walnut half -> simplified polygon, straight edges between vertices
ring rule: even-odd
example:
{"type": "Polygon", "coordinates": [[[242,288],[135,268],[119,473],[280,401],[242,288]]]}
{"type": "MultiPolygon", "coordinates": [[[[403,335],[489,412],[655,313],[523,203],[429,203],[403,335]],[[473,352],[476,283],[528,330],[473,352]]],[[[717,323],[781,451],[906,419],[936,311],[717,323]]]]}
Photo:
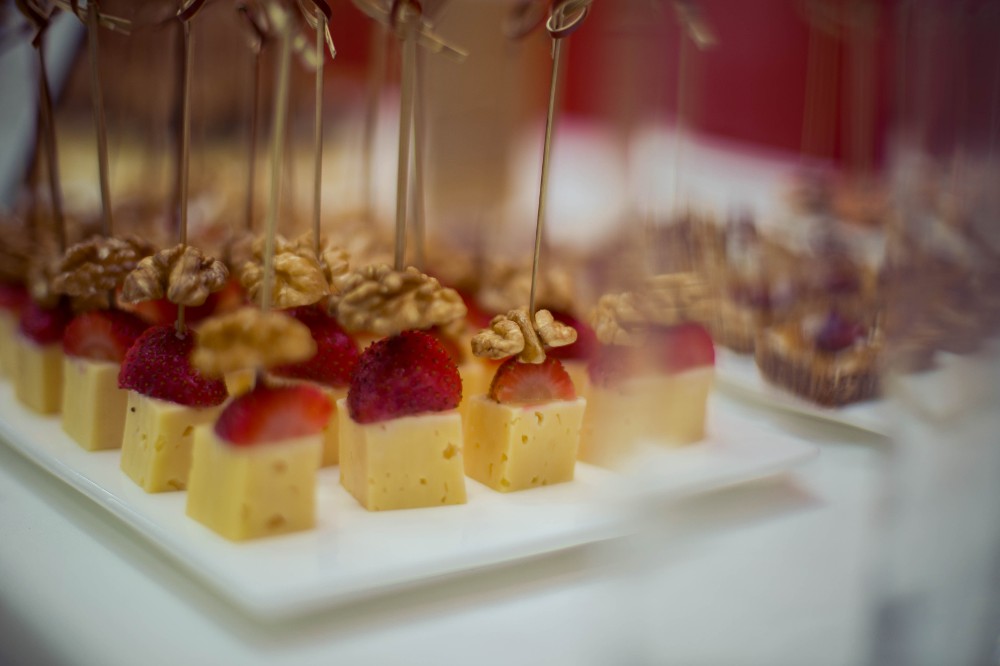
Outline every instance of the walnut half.
{"type": "Polygon", "coordinates": [[[409,329],[424,329],[446,325],[465,316],[467,310],[460,296],[452,289],[442,287],[437,280],[411,267],[403,271],[396,271],[385,265],[371,265],[335,277],[328,305],[329,312],[349,331],[368,331],[381,336],[393,335],[409,329]]]}
{"type": "Polygon", "coordinates": [[[193,307],[204,304],[209,294],[223,288],[228,278],[229,273],[223,262],[204,255],[197,248],[181,244],[161,251],[142,260],[125,280],[122,297],[126,303],[136,303],[147,300],[154,300],[166,297],[173,304],[193,307]]]}
{"type": "Polygon", "coordinates": [[[199,329],[196,346],[191,358],[192,364],[208,377],[219,377],[228,373],[246,369],[261,369],[305,361],[316,354],[316,344],[307,326],[287,315],[275,311],[263,312],[253,307],[245,307],[230,313],[206,320],[199,329]]]}
{"type": "Polygon", "coordinates": [[[482,331],[471,340],[473,354],[482,358],[500,359],[517,354],[520,361],[528,363],[541,363],[546,359],[545,348],[565,346],[576,341],[577,332],[571,327],[556,321],[548,310],[538,310],[533,324],[525,307],[495,317],[491,320],[490,328],[482,331]]]}
{"type": "Polygon", "coordinates": [[[52,287],[56,292],[68,295],[76,302],[93,307],[110,307],[109,294],[118,288],[130,272],[134,270],[142,259],[153,253],[153,247],[136,238],[117,238],[96,237],[71,246],[53,267],[54,273],[52,287]]]}

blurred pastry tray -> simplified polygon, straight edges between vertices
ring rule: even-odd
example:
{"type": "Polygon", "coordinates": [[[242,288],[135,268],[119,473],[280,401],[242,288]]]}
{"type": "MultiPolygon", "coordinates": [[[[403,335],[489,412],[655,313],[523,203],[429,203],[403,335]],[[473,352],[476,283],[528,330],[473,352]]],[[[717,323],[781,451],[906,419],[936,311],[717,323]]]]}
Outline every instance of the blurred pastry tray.
{"type": "MultiPolygon", "coordinates": [[[[934,368],[923,372],[893,376],[883,389],[898,399],[896,407],[928,419],[942,421],[953,419],[995,395],[1000,355],[1000,341],[990,339],[976,354],[962,355],[938,352],[934,368]]],[[[752,356],[738,354],[730,350],[716,347],[716,381],[719,386],[750,397],[770,406],[805,415],[846,425],[883,436],[892,436],[894,406],[884,398],[838,407],[824,407],[808,401],[766,380],[761,374],[752,356]]]]}
{"type": "Polygon", "coordinates": [[[499,565],[621,536],[628,530],[630,509],[638,497],[682,497],[779,473],[816,455],[817,447],[727,411],[724,403],[713,398],[707,441],[694,446],[665,450],[644,457],[641,479],[579,463],[574,482],[506,494],[497,493],[468,478],[467,505],[375,513],[367,512],[340,486],[336,467],[320,470],[316,530],[244,543],[228,542],[185,515],[186,492],[146,494],[119,470],[120,451],[85,452],[62,432],[58,418],[33,415],[18,404],[8,383],[0,382],[0,436],[10,447],[94,501],[197,579],[249,614],[268,621],[292,617],[451,575],[499,565]]]}
{"type": "Polygon", "coordinates": [[[884,400],[871,400],[839,407],[825,407],[811,402],[789,391],[766,380],[760,372],[752,355],[739,354],[728,349],[716,346],[716,383],[722,387],[750,397],[770,406],[796,413],[849,426],[880,435],[889,436],[891,420],[884,400]]]}

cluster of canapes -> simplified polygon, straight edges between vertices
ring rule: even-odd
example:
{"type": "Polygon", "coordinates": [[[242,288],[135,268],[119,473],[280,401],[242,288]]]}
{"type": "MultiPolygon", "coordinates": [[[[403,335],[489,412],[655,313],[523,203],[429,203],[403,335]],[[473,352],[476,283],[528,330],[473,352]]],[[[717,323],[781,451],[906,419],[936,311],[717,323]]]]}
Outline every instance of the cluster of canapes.
{"type": "Polygon", "coordinates": [[[226,538],[240,540],[307,529],[315,525],[317,469],[338,464],[340,484],[369,511],[405,509],[466,503],[466,476],[501,493],[572,481],[577,460],[613,467],[642,438],[689,444],[704,437],[705,405],[712,378],[714,351],[708,332],[699,324],[643,325],[641,345],[600,345],[587,325],[543,309],[531,314],[524,307],[496,317],[476,335],[460,295],[419,271],[368,267],[330,276],[320,297],[288,308],[281,274],[275,276],[273,310],[259,309],[261,284],[239,284],[220,263],[181,246],[133,261],[101,308],[74,311],[65,293],[43,307],[22,287],[5,283],[0,290],[0,359],[22,405],[40,414],[61,413],[63,430],[86,451],[121,448],[120,469],[147,493],[187,490],[187,514],[226,538]],[[579,330],[583,331],[579,353],[567,353],[579,330]]]}

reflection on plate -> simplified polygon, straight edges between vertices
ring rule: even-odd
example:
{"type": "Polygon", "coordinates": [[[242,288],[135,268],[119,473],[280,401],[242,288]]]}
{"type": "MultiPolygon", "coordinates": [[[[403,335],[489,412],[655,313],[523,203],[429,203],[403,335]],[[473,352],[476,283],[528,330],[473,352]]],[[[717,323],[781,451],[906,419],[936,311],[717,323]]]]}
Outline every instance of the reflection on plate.
{"type": "Polygon", "coordinates": [[[826,407],[813,403],[769,382],[761,375],[752,356],[739,354],[724,348],[716,347],[716,379],[720,386],[738,391],[774,407],[838,423],[881,435],[889,436],[891,420],[884,400],[872,400],[839,407],[826,407]]]}
{"type": "Polygon", "coordinates": [[[369,514],[339,485],[337,468],[323,469],[319,477],[317,530],[240,544],[228,542],[184,515],[185,492],[146,495],[119,470],[120,451],[84,452],[61,431],[58,419],[30,414],[16,403],[10,385],[0,384],[0,436],[14,449],[91,499],[178,563],[196,578],[247,612],[267,620],[306,613],[446,575],[475,570],[620,536],[628,523],[624,512],[637,491],[671,497],[690,495],[780,472],[816,454],[815,446],[767,430],[757,422],[728,415],[723,401],[713,400],[707,442],[691,447],[658,450],[644,461],[641,485],[634,478],[580,463],[575,482],[508,494],[498,494],[469,479],[467,505],[369,514]]]}

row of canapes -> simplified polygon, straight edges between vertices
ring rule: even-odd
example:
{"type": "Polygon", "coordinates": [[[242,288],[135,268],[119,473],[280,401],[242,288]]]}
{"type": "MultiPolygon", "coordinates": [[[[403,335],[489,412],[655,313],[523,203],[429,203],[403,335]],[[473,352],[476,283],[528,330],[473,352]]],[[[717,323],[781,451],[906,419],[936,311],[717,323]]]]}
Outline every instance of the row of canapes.
{"type": "MultiPolygon", "coordinates": [[[[702,439],[714,357],[711,339],[699,324],[657,326],[657,316],[635,319],[638,293],[619,298],[617,328],[601,344],[581,373],[579,361],[568,361],[577,387],[551,349],[576,340],[576,332],[541,309],[533,318],[522,308],[497,317],[471,341],[477,357],[457,364],[436,335],[412,331],[448,326],[464,320],[465,309],[456,293],[419,272],[372,267],[334,275],[318,256],[311,263],[327,272],[321,303],[295,291],[291,275],[275,274],[272,299],[277,307],[300,306],[278,315],[247,307],[213,317],[195,328],[162,324],[149,328],[132,314],[113,309],[72,316],[65,298],[49,310],[5,295],[0,312],[4,371],[12,377],[19,400],[37,413],[63,412],[63,429],[86,450],[122,447],[121,469],[147,493],[188,489],[187,514],[227,538],[239,540],[306,529],[314,525],[316,470],[339,462],[341,483],[368,511],[464,504],[466,475],[502,493],[573,480],[576,459],[607,466],[620,462],[637,441],[650,437],[682,444],[702,439]],[[376,340],[362,353],[339,325],[376,340]],[[645,344],[637,347],[637,327],[645,344]]],[[[192,308],[227,284],[223,266],[182,247],[165,250],[142,261],[125,281],[125,301],[168,299],[192,308]],[[174,270],[186,260],[196,269],[174,270]]],[[[248,280],[243,276],[251,301],[259,298],[263,281],[248,280]]]]}

